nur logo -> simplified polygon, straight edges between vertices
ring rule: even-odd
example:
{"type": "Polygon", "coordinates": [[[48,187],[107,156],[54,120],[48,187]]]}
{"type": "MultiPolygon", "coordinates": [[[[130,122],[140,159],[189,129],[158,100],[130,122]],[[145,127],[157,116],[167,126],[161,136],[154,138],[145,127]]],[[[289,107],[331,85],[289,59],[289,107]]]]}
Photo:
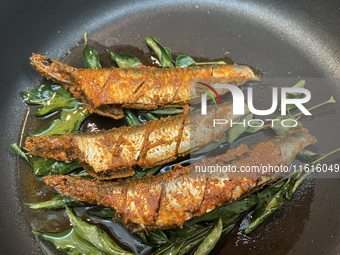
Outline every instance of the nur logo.
{"type": "MultiPolygon", "coordinates": [[[[311,95],[310,91],[304,88],[292,87],[281,87],[281,115],[286,115],[286,106],[290,104],[296,105],[297,109],[298,107],[302,113],[306,115],[312,115],[302,104],[307,102],[311,99],[311,95]],[[303,98],[297,98],[293,99],[287,98],[287,93],[301,93],[306,96],[303,98]]],[[[215,89],[227,89],[231,92],[233,99],[233,115],[244,115],[244,95],[242,90],[236,86],[228,84],[214,84],[214,87],[200,82],[196,82],[203,85],[213,91],[219,100],[222,106],[222,102],[220,97],[215,89]]],[[[278,101],[278,88],[274,87],[272,89],[272,105],[269,109],[265,110],[258,110],[254,108],[253,101],[253,88],[248,86],[247,91],[247,104],[250,111],[254,114],[263,116],[272,114],[277,109],[278,101]]],[[[217,104],[212,93],[206,89],[198,87],[198,88],[206,92],[201,95],[201,112],[202,116],[207,114],[207,94],[214,100],[216,107],[217,104]]]]}
{"type": "MultiPolygon", "coordinates": [[[[207,84],[201,82],[197,82],[197,83],[205,86],[214,92],[217,97],[218,98],[221,105],[222,107],[222,102],[220,97],[215,89],[211,86],[207,84]]],[[[216,106],[217,106],[217,104],[215,98],[212,94],[211,92],[210,92],[206,89],[199,87],[196,88],[203,90],[205,93],[206,91],[205,97],[206,99],[206,94],[208,94],[213,100],[216,106]]],[[[203,94],[202,95],[203,97],[203,94]]]]}

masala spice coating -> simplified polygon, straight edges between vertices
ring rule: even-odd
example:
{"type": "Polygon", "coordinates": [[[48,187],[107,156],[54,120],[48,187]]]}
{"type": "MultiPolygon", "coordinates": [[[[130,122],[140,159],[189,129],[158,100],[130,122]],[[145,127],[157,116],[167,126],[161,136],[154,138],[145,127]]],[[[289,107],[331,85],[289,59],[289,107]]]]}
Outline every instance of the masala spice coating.
{"type": "MultiPolygon", "coordinates": [[[[274,181],[281,173],[271,172],[264,176],[260,172],[250,177],[245,174],[243,178],[233,178],[232,175],[227,174],[219,178],[214,172],[205,178],[191,178],[190,166],[185,167],[177,165],[175,169],[155,176],[148,176],[141,178],[114,182],[110,181],[90,180],[64,175],[50,175],[45,178],[45,183],[53,188],[60,194],[82,201],[114,208],[116,212],[114,219],[123,223],[127,229],[133,232],[172,228],[178,226],[182,226],[184,222],[232,202],[263,187],[264,185],[274,181]]],[[[229,150],[226,154],[195,163],[191,166],[194,170],[196,165],[213,164],[226,164],[235,165],[239,170],[242,165],[253,165],[270,164],[274,166],[289,165],[301,149],[310,144],[315,143],[316,139],[309,134],[307,129],[299,126],[295,129],[286,133],[250,147],[242,145],[234,149],[229,150]]]]}
{"type": "MultiPolygon", "coordinates": [[[[30,59],[33,66],[43,75],[48,78],[60,83],[71,90],[70,91],[75,97],[82,100],[85,106],[90,112],[118,119],[122,118],[124,115],[122,108],[146,109],[146,110],[179,107],[183,107],[192,101],[199,98],[202,91],[193,87],[190,89],[190,80],[193,78],[209,78],[208,85],[212,85],[218,82],[233,84],[237,86],[251,80],[257,81],[258,79],[253,72],[248,66],[240,65],[223,65],[219,66],[213,65],[182,68],[161,68],[149,67],[127,68],[115,68],[95,70],[74,68],[55,60],[34,53],[30,59]]],[[[220,95],[224,94],[230,90],[227,89],[216,89],[220,95]]]]}
{"type": "MultiPolygon", "coordinates": [[[[225,132],[230,126],[229,124],[212,127],[215,116],[222,117],[229,120],[238,121],[241,116],[232,114],[232,103],[226,101],[223,106],[216,109],[216,114],[203,116],[197,111],[191,113],[187,112],[182,114],[158,120],[146,122],[137,126],[115,128],[107,131],[73,133],[63,135],[28,137],[25,142],[25,148],[31,153],[46,158],[51,158],[68,162],[72,160],[77,160],[82,163],[84,167],[92,176],[103,179],[108,179],[126,177],[134,174],[133,166],[137,165],[143,168],[151,168],[174,160],[178,157],[183,156],[199,149],[207,145],[212,142],[225,136],[225,132]],[[202,125],[202,122],[210,123],[210,125],[202,125]]],[[[214,105],[207,108],[214,110],[214,105]]],[[[246,111],[249,111],[246,106],[246,111]]]]}

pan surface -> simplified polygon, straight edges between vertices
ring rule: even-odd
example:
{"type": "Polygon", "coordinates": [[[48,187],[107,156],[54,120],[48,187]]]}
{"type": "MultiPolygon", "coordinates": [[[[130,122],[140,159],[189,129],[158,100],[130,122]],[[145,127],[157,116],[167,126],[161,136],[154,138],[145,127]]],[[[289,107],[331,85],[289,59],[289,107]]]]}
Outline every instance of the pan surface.
{"type": "MultiPolygon", "coordinates": [[[[133,46],[145,52],[149,52],[143,38],[153,36],[175,53],[181,53],[198,58],[218,59],[228,57],[237,63],[249,65],[262,72],[264,78],[340,78],[340,6],[332,1],[236,1],[107,1],[44,1],[40,0],[28,1],[0,1],[1,101],[1,134],[0,223],[0,254],[44,254],[39,241],[31,232],[29,209],[24,206],[25,191],[20,184],[24,182],[22,173],[18,170],[18,165],[21,160],[10,148],[10,144],[19,141],[28,107],[20,100],[19,92],[38,86],[43,79],[29,64],[29,58],[33,52],[48,56],[81,67],[81,52],[77,46],[80,42],[84,31],[88,31],[90,41],[97,45],[101,51],[106,47],[133,46]]],[[[248,236],[241,234],[242,223],[211,253],[230,254],[340,254],[340,201],[338,197],[340,190],[340,179],[312,179],[303,184],[292,201],[287,203],[266,222],[264,226],[248,236]]],[[[315,118],[307,128],[319,141],[315,149],[322,154],[340,146],[340,136],[336,134],[340,125],[340,120],[335,114],[340,111],[339,104],[315,112],[315,118]]],[[[332,94],[336,100],[340,100],[340,90],[336,82],[325,85],[314,86],[311,90],[313,98],[309,106],[325,101],[332,94]]],[[[339,156],[328,159],[327,163],[339,163],[339,156]]]]}

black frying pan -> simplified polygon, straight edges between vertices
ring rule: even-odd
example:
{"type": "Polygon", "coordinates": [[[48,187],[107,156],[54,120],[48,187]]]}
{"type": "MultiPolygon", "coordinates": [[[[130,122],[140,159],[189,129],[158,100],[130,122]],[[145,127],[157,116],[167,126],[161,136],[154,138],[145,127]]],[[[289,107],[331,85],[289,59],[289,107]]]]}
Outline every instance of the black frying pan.
{"type": "MultiPolygon", "coordinates": [[[[25,182],[23,175],[17,168],[20,160],[10,148],[10,144],[19,140],[27,109],[20,99],[18,92],[36,87],[43,79],[30,65],[28,59],[33,52],[49,56],[79,66],[81,55],[79,49],[72,50],[81,39],[84,31],[89,31],[89,40],[104,47],[130,45],[147,52],[143,37],[153,36],[176,53],[184,53],[194,57],[214,59],[229,57],[234,61],[241,64],[247,64],[263,72],[263,76],[269,78],[317,78],[340,77],[340,15],[339,4],[329,1],[237,1],[164,1],[101,1],[97,3],[93,1],[1,1],[0,6],[1,95],[1,169],[0,222],[1,254],[44,254],[35,236],[31,232],[29,209],[22,205],[26,197],[25,190],[21,184],[25,182]],[[72,54],[66,55],[70,49],[72,54]]],[[[263,227],[247,237],[242,235],[238,227],[212,252],[224,254],[340,254],[340,202],[338,198],[340,187],[340,179],[316,179],[307,182],[302,186],[292,202],[287,202],[263,227]]],[[[337,133],[340,123],[336,113],[340,111],[339,105],[328,108],[308,127],[320,142],[313,148],[322,153],[340,146],[340,139],[337,133]]],[[[332,93],[336,99],[340,99],[339,87],[335,85],[324,86],[320,84],[311,91],[316,100],[309,105],[326,100],[332,93]]],[[[326,163],[339,163],[339,157],[333,156],[326,163]]]]}

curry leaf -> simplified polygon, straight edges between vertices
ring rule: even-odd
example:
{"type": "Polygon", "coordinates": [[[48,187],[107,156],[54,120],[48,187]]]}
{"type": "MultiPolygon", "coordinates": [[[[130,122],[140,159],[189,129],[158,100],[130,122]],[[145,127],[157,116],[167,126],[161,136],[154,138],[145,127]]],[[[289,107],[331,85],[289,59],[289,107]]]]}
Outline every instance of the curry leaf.
{"type": "Polygon", "coordinates": [[[20,92],[20,95],[23,101],[28,104],[39,105],[44,105],[54,97],[58,92],[62,86],[58,85],[42,85],[40,87],[26,91],[24,91],[20,92]]]}
{"type": "Polygon", "coordinates": [[[285,194],[287,185],[289,184],[289,180],[285,181],[287,182],[283,182],[283,181],[275,183],[264,190],[257,193],[258,200],[259,200],[254,217],[253,221],[244,231],[247,235],[259,226],[272,214],[283,205],[283,198],[285,194]]]}
{"type": "Polygon", "coordinates": [[[253,118],[253,114],[252,113],[248,113],[240,118],[239,123],[244,123],[242,124],[235,124],[227,130],[228,143],[231,143],[238,138],[241,134],[245,132],[248,126],[248,121],[252,119],[253,118]]]}
{"type": "Polygon", "coordinates": [[[117,64],[119,68],[124,68],[129,67],[133,68],[138,66],[141,65],[141,64],[140,60],[136,57],[132,55],[122,53],[118,53],[113,51],[105,50],[110,56],[111,59],[117,64]]]}
{"type": "MultiPolygon", "coordinates": [[[[292,92],[291,93],[287,93],[286,96],[287,99],[298,99],[306,97],[304,93],[292,92]]],[[[296,84],[291,87],[295,88],[304,88],[305,84],[305,82],[304,80],[300,80],[300,81],[296,83],[296,84]]],[[[287,105],[286,106],[286,110],[288,111],[297,107],[296,106],[295,104],[289,104],[287,105]]]]}
{"type": "Polygon", "coordinates": [[[66,109],[62,110],[60,119],[57,119],[51,122],[47,125],[39,130],[28,134],[28,136],[39,136],[56,135],[60,135],[68,133],[73,133],[77,131],[80,127],[83,121],[89,116],[89,111],[88,113],[87,109],[80,105],[76,105],[74,108],[70,109],[66,109]]]}
{"type": "Polygon", "coordinates": [[[138,236],[139,234],[139,236],[146,245],[148,241],[147,242],[147,238],[145,232],[139,232],[138,236]]]}
{"type": "Polygon", "coordinates": [[[304,180],[312,173],[315,168],[316,164],[322,160],[335,153],[339,151],[340,151],[340,148],[338,148],[326,154],[310,163],[310,164],[300,168],[296,177],[291,182],[288,188],[287,187],[287,191],[286,198],[290,200],[298,187],[303,181],[304,180]],[[306,171],[307,169],[307,173],[306,171]]]}
{"type": "Polygon", "coordinates": [[[32,170],[36,175],[41,175],[45,176],[51,174],[65,174],[70,172],[76,169],[81,167],[80,163],[76,161],[72,161],[68,163],[66,162],[61,161],[57,161],[53,159],[47,159],[37,156],[33,155],[29,153],[25,150],[21,148],[15,143],[11,145],[12,150],[13,149],[21,156],[25,159],[31,164],[32,170]]]}
{"type": "Polygon", "coordinates": [[[90,69],[101,69],[102,67],[100,63],[100,57],[99,53],[95,50],[88,46],[87,39],[87,32],[85,32],[84,35],[85,46],[83,50],[83,55],[85,66],[85,68],[90,69]]]}
{"type": "Polygon", "coordinates": [[[193,234],[192,238],[190,238],[182,244],[181,248],[178,254],[181,255],[187,254],[190,251],[197,245],[203,241],[206,237],[211,229],[211,227],[205,228],[206,229],[198,230],[194,233],[193,234]]]}
{"type": "Polygon", "coordinates": [[[223,227],[220,239],[221,239],[231,231],[234,227],[236,223],[236,222],[240,215],[235,215],[234,217],[230,219],[228,224],[223,224],[223,227]]]}
{"type": "Polygon", "coordinates": [[[208,152],[213,150],[215,149],[222,144],[227,142],[228,137],[226,136],[223,138],[222,138],[220,142],[211,143],[203,148],[197,151],[191,152],[191,155],[195,155],[208,152]]]}
{"type": "Polygon", "coordinates": [[[202,236],[195,236],[197,237],[191,240],[190,241],[190,242],[183,243],[182,247],[181,248],[178,253],[178,255],[182,255],[186,254],[190,251],[204,239],[204,235],[202,239],[202,236]]]}
{"type": "Polygon", "coordinates": [[[69,91],[58,85],[43,85],[41,87],[27,91],[21,93],[21,96],[24,101],[29,104],[40,104],[44,106],[34,114],[37,116],[41,116],[62,109],[61,114],[61,119],[57,119],[51,122],[46,126],[38,131],[27,134],[28,136],[49,135],[53,135],[64,134],[74,132],[78,130],[80,126],[83,121],[90,113],[83,107],[83,103],[79,100],[73,97],[73,96],[69,91]]]}
{"type": "Polygon", "coordinates": [[[62,109],[69,109],[73,108],[77,105],[82,105],[81,101],[73,97],[73,96],[70,92],[59,85],[44,85],[37,88],[19,93],[26,104],[32,104],[43,105],[43,107],[39,110],[34,113],[35,116],[42,116],[55,111],[62,109]]]}
{"type": "Polygon", "coordinates": [[[116,214],[115,213],[111,208],[103,208],[102,210],[98,211],[89,211],[88,213],[93,216],[96,216],[104,218],[114,218],[112,217],[116,214]]]}
{"type": "Polygon", "coordinates": [[[66,196],[61,196],[60,194],[56,193],[52,198],[51,200],[38,203],[24,203],[32,209],[40,209],[44,208],[53,209],[65,208],[65,206],[73,207],[78,206],[83,206],[88,204],[80,201],[77,201],[66,196]]]}
{"type": "Polygon", "coordinates": [[[194,233],[188,237],[183,237],[175,235],[171,236],[168,242],[159,247],[153,254],[154,255],[158,255],[163,254],[161,255],[170,254],[184,254],[183,251],[189,251],[206,237],[210,231],[212,227],[213,226],[201,226],[197,225],[197,227],[194,233]],[[186,248],[189,244],[190,249],[186,248]]]}
{"type": "Polygon", "coordinates": [[[27,153],[27,157],[32,167],[34,174],[44,176],[52,174],[53,175],[66,174],[76,169],[81,167],[81,164],[77,161],[65,162],[61,161],[57,161],[53,159],[47,159],[27,153]]]}
{"type": "Polygon", "coordinates": [[[79,218],[74,215],[68,207],[66,207],[67,213],[71,223],[77,234],[82,238],[87,241],[91,243],[98,249],[105,252],[106,251],[100,239],[101,231],[98,226],[94,225],[91,225],[83,221],[79,218]]]}
{"type": "Polygon", "coordinates": [[[178,227],[168,230],[167,229],[167,233],[170,233],[172,235],[177,235],[177,236],[186,238],[191,236],[200,226],[197,224],[192,224],[190,225],[185,225],[185,227],[178,227]]]}
{"type": "Polygon", "coordinates": [[[33,233],[46,240],[51,242],[58,250],[66,254],[70,255],[89,254],[87,255],[107,254],[102,252],[95,247],[90,243],[77,235],[73,227],[59,233],[46,233],[37,230],[33,230],[33,233]]]}
{"type": "Polygon", "coordinates": [[[133,255],[133,253],[126,251],[120,247],[117,243],[115,243],[112,239],[106,232],[101,229],[100,228],[101,232],[100,239],[103,244],[105,249],[108,253],[108,254],[117,255],[122,255],[126,254],[133,255]]]}
{"type": "Polygon", "coordinates": [[[197,245],[203,241],[207,236],[211,230],[212,228],[212,226],[208,226],[203,228],[198,225],[197,224],[196,230],[189,238],[185,239],[185,241],[181,243],[181,248],[178,253],[179,255],[183,255],[190,251],[191,250],[197,245]]]}
{"type": "Polygon", "coordinates": [[[305,172],[300,176],[290,181],[289,186],[287,188],[286,198],[289,200],[291,200],[293,195],[294,194],[296,190],[299,186],[313,171],[311,170],[307,171],[309,172],[305,172]]]}
{"type": "MultiPolygon", "coordinates": [[[[191,225],[185,225],[182,229],[178,228],[166,231],[172,235],[169,241],[170,242],[174,241],[172,240],[178,241],[181,245],[178,255],[182,255],[186,254],[193,249],[196,245],[200,243],[204,240],[211,230],[211,226],[204,227],[197,224],[191,225]]],[[[219,240],[220,239],[230,232],[234,228],[236,221],[240,214],[237,214],[227,220],[227,224],[223,223],[223,226],[219,240]]],[[[164,254],[171,254],[169,248],[167,253],[166,251],[164,254]]],[[[171,247],[171,244],[167,244],[166,247],[171,247]]]]}
{"type": "Polygon", "coordinates": [[[158,118],[151,113],[149,112],[140,112],[141,115],[146,119],[150,121],[151,120],[157,120],[160,118],[158,118]]]}
{"type": "MultiPolygon", "coordinates": [[[[220,236],[224,236],[231,231],[235,224],[237,219],[241,213],[248,210],[252,207],[257,203],[257,198],[253,193],[252,195],[227,205],[227,206],[220,208],[201,216],[193,219],[185,223],[182,229],[178,228],[169,230],[168,231],[171,235],[169,242],[161,246],[158,251],[164,252],[158,254],[171,254],[175,248],[173,247],[178,247],[179,244],[181,248],[177,254],[185,254],[191,250],[205,238],[211,230],[211,226],[206,227],[196,224],[197,222],[206,221],[215,221],[219,219],[223,222],[223,227],[221,231],[220,236]]],[[[211,238],[215,237],[214,242],[217,242],[219,239],[219,235],[218,238],[212,233],[211,238]]],[[[208,248],[204,244],[205,249],[208,248]]]]}
{"type": "MultiPolygon", "coordinates": [[[[331,103],[336,103],[336,102],[333,97],[332,95],[330,98],[331,99],[329,99],[326,101],[317,105],[307,109],[309,111],[313,110],[324,105],[331,103]]],[[[301,111],[300,113],[298,113],[294,115],[293,116],[293,117],[297,117],[303,114],[301,111]]]]}
{"type": "Polygon", "coordinates": [[[186,55],[181,55],[176,58],[175,66],[178,67],[188,67],[202,65],[209,65],[216,64],[220,65],[227,64],[223,61],[211,62],[197,62],[195,61],[190,57],[186,55]]]}
{"type": "Polygon", "coordinates": [[[74,98],[72,94],[69,91],[58,85],[43,85],[41,87],[20,93],[24,101],[29,104],[41,104],[44,106],[34,114],[37,116],[40,116],[57,110],[62,109],[60,118],[53,121],[43,128],[35,132],[28,134],[28,136],[50,135],[54,135],[70,133],[77,131],[83,121],[90,113],[83,107],[83,103],[79,100],[74,98]]]}
{"type": "Polygon", "coordinates": [[[130,127],[131,126],[136,126],[140,124],[140,122],[137,117],[133,112],[131,109],[124,109],[124,113],[125,113],[124,119],[130,127]]]}
{"type": "Polygon", "coordinates": [[[259,120],[251,122],[253,127],[247,127],[246,131],[244,132],[250,133],[254,133],[264,128],[270,127],[277,135],[280,135],[289,131],[295,128],[295,122],[296,124],[302,126],[301,122],[297,120],[294,116],[287,115],[283,115],[271,120],[271,123],[264,125],[263,126],[263,121],[259,120]],[[282,125],[282,121],[284,122],[282,125]]]}
{"type": "Polygon", "coordinates": [[[190,221],[186,222],[184,226],[195,224],[199,222],[206,221],[214,221],[218,219],[219,218],[221,218],[224,224],[228,224],[232,218],[236,215],[240,215],[239,214],[248,210],[252,207],[257,204],[257,199],[256,195],[252,194],[251,195],[236,201],[225,206],[214,210],[201,216],[194,218],[190,221]]]}
{"type": "Polygon", "coordinates": [[[276,134],[276,135],[280,135],[285,133],[295,128],[295,122],[298,125],[302,126],[302,124],[297,120],[294,117],[286,115],[283,115],[278,117],[273,120],[271,126],[270,126],[272,129],[276,134]]]}
{"type": "Polygon", "coordinates": [[[196,66],[196,62],[190,57],[186,55],[181,55],[176,58],[176,62],[175,63],[176,67],[183,67],[181,68],[185,67],[196,66]]]}
{"type": "Polygon", "coordinates": [[[156,55],[160,62],[162,67],[174,67],[174,65],[170,49],[166,47],[163,47],[157,40],[152,37],[149,37],[145,38],[147,44],[152,50],[156,55]]]}
{"type": "Polygon", "coordinates": [[[124,250],[120,247],[110,238],[106,232],[102,230],[99,226],[89,224],[83,221],[79,218],[74,215],[68,207],[66,207],[67,213],[70,219],[70,221],[78,236],[89,242],[99,250],[105,253],[114,254],[133,254],[124,250]]]}
{"type": "Polygon", "coordinates": [[[145,169],[142,171],[137,172],[136,174],[131,177],[132,178],[140,178],[148,175],[149,174],[153,175],[154,174],[161,168],[161,166],[157,166],[149,169],[145,169]]]}
{"type": "Polygon", "coordinates": [[[306,149],[302,149],[298,154],[298,156],[305,160],[309,162],[313,161],[320,155],[318,154],[306,149]]]}
{"type": "Polygon", "coordinates": [[[223,226],[222,220],[223,219],[219,218],[214,227],[211,231],[203,241],[198,247],[194,254],[197,255],[207,255],[214,247],[219,239],[221,235],[223,226]]]}
{"type": "Polygon", "coordinates": [[[251,125],[250,127],[249,125],[245,131],[247,133],[255,133],[262,129],[264,126],[264,122],[261,120],[252,120],[251,125]]]}
{"type": "Polygon", "coordinates": [[[163,244],[164,244],[169,242],[168,238],[164,232],[160,230],[156,230],[156,231],[149,232],[147,236],[146,237],[146,243],[150,246],[156,248],[163,244]]]}

